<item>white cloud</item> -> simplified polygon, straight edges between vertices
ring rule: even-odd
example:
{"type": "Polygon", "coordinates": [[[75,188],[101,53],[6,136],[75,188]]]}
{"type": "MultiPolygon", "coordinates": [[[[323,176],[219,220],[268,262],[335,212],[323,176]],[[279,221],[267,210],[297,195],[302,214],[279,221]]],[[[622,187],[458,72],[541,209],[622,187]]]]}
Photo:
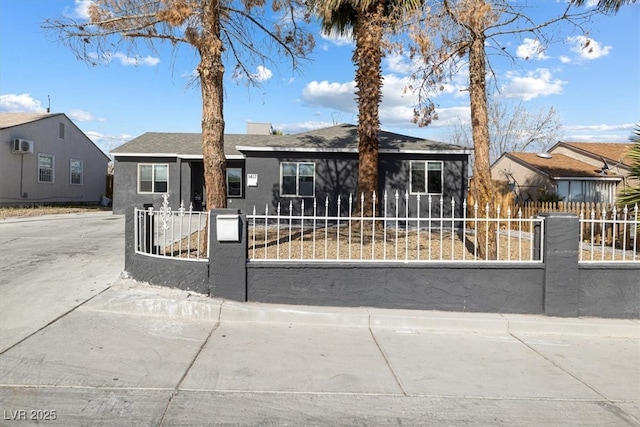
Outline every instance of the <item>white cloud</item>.
{"type": "Polygon", "coordinates": [[[344,123],[344,121],[338,120],[335,123],[323,121],[310,121],[290,123],[283,123],[273,125],[274,129],[282,130],[283,133],[288,134],[295,134],[314,130],[332,126],[336,124],[344,123]]]}
{"type": "Polygon", "coordinates": [[[261,82],[264,81],[269,80],[272,76],[273,75],[272,71],[267,68],[263,66],[259,66],[257,67],[257,71],[252,77],[256,80],[261,82]]]}
{"type": "Polygon", "coordinates": [[[85,20],[89,20],[89,15],[88,10],[90,6],[94,2],[91,0],[74,0],[75,6],[73,11],[73,15],[78,18],[84,19],[85,20]]]}
{"type": "Polygon", "coordinates": [[[599,1],[600,0],[587,0],[585,3],[585,7],[587,8],[591,8],[597,6],[599,1]]]}
{"type": "Polygon", "coordinates": [[[113,135],[105,135],[100,133],[96,131],[87,131],[85,133],[89,139],[91,139],[105,154],[109,154],[110,151],[131,140],[133,136],[125,134],[113,135]]]}
{"type": "Polygon", "coordinates": [[[92,113],[81,110],[75,109],[71,109],[67,114],[72,120],[80,122],[97,121],[103,122],[106,120],[102,118],[96,118],[92,113]]]}
{"type": "MultiPolygon", "coordinates": [[[[157,65],[160,61],[160,59],[156,57],[148,56],[143,57],[139,56],[132,57],[120,52],[113,53],[104,53],[101,60],[105,63],[109,63],[115,60],[119,61],[121,65],[128,66],[153,66],[157,65]]],[[[97,59],[97,55],[89,55],[93,58],[97,59]]]]}
{"type": "Polygon", "coordinates": [[[525,38],[522,44],[517,47],[516,52],[516,56],[527,60],[532,59],[542,60],[550,58],[544,54],[544,48],[540,42],[536,39],[525,38]]]}
{"type": "Polygon", "coordinates": [[[5,112],[18,112],[41,113],[46,112],[46,109],[42,107],[40,101],[33,98],[27,93],[22,94],[8,94],[0,95],[0,111],[5,112]]]}
{"type": "Polygon", "coordinates": [[[351,30],[347,30],[346,34],[339,34],[333,30],[330,34],[327,34],[320,32],[321,39],[325,40],[337,46],[341,46],[350,45],[354,44],[354,40],[353,35],[351,30]]]}
{"type": "Polygon", "coordinates": [[[72,9],[65,7],[62,13],[66,17],[73,18],[74,20],[85,21],[89,21],[89,8],[94,2],[91,0],[74,0],[74,5],[72,9]]]}
{"type": "Polygon", "coordinates": [[[567,141],[594,142],[629,142],[629,138],[634,130],[636,125],[632,123],[627,124],[613,125],[606,124],[594,125],[563,125],[565,137],[563,139],[567,141]]]}
{"type": "Polygon", "coordinates": [[[561,55],[559,58],[561,62],[567,64],[565,63],[569,63],[573,60],[567,56],[561,55]]]}
{"type": "Polygon", "coordinates": [[[593,39],[583,36],[578,36],[574,37],[568,37],[567,40],[572,45],[571,50],[579,55],[581,59],[592,60],[600,58],[608,55],[612,48],[611,46],[605,46],[601,44],[593,39]]]}
{"type": "Polygon", "coordinates": [[[331,83],[327,81],[312,81],[305,86],[302,92],[302,98],[308,105],[327,108],[339,111],[355,113],[357,110],[355,99],[355,81],[343,83],[331,83]]]}
{"type": "Polygon", "coordinates": [[[558,94],[562,93],[563,87],[566,82],[559,79],[553,79],[550,71],[544,68],[540,68],[533,71],[529,71],[523,77],[513,72],[507,72],[506,78],[510,81],[501,87],[501,96],[508,98],[518,98],[527,101],[542,96],[558,94]]]}
{"type": "Polygon", "coordinates": [[[435,108],[438,115],[438,119],[433,121],[429,126],[431,126],[435,128],[440,127],[449,127],[459,123],[466,124],[470,124],[470,106],[458,106],[460,107],[439,108],[435,108]]]}
{"type": "Polygon", "coordinates": [[[409,60],[408,56],[396,53],[392,53],[385,56],[384,61],[385,68],[389,71],[395,73],[406,74],[410,74],[418,70],[418,60],[409,60]]]}

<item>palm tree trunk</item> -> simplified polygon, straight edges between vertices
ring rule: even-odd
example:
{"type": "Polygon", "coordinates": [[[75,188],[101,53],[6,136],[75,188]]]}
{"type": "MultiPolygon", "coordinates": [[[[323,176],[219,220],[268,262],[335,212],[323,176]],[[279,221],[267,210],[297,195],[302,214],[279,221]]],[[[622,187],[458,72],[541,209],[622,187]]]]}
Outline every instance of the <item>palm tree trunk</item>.
{"type": "Polygon", "coordinates": [[[361,198],[361,194],[365,194],[365,201],[364,212],[365,216],[372,216],[374,209],[372,203],[372,194],[378,192],[378,133],[380,128],[379,115],[379,106],[382,96],[382,80],[381,71],[384,6],[382,2],[378,2],[371,5],[367,10],[360,12],[355,28],[355,36],[356,46],[353,59],[356,69],[355,81],[357,89],[356,94],[359,112],[358,129],[359,144],[358,195],[357,199],[359,205],[361,198]]]}

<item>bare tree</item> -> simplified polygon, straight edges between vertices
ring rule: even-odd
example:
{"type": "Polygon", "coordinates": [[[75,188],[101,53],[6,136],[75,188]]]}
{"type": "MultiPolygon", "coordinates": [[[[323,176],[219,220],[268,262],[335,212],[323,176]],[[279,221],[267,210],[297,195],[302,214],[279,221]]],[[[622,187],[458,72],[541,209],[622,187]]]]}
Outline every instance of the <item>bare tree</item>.
{"type": "MultiPolygon", "coordinates": [[[[415,121],[420,125],[428,125],[435,115],[434,105],[431,101],[433,92],[441,89],[446,81],[459,72],[463,65],[468,65],[469,73],[468,89],[470,98],[472,135],[475,155],[473,174],[475,198],[481,207],[487,205],[493,198],[494,191],[490,171],[490,149],[491,145],[489,111],[487,99],[487,78],[495,77],[488,51],[504,55],[515,62],[517,58],[508,52],[506,45],[501,43],[502,36],[533,35],[542,47],[553,39],[546,31],[553,23],[569,22],[578,30],[597,11],[593,10],[573,11],[571,4],[566,7],[563,12],[542,22],[536,22],[526,12],[527,3],[513,2],[506,0],[442,0],[429,3],[419,20],[410,24],[409,33],[414,43],[410,51],[412,58],[422,60],[423,66],[414,76],[421,103],[420,107],[415,110],[415,121]]],[[[495,242],[491,239],[489,253],[484,255],[490,258],[495,256],[495,242]]],[[[487,230],[492,236],[495,230],[487,230]]]]}
{"type": "Polygon", "coordinates": [[[168,43],[176,48],[184,44],[197,52],[200,59],[197,69],[202,98],[202,140],[207,208],[226,208],[226,171],[224,151],[223,82],[225,59],[235,62],[234,75],[246,78],[249,83],[258,83],[252,71],[254,64],[272,63],[279,55],[270,55],[274,50],[291,61],[293,69],[297,69],[300,60],[306,57],[315,44],[313,38],[302,25],[310,19],[302,0],[272,0],[269,4],[262,0],[246,0],[242,2],[223,0],[93,0],[89,8],[89,20],[81,22],[68,17],[46,20],[41,27],[57,34],[61,42],[69,47],[78,59],[97,66],[121,47],[129,52],[136,51],[139,41],[155,52],[159,43],[168,43]]]}
{"type": "MultiPolygon", "coordinates": [[[[553,105],[547,109],[530,110],[521,102],[513,102],[497,97],[492,97],[487,100],[490,142],[489,154],[491,164],[505,152],[543,152],[562,138],[562,122],[553,105]]],[[[473,141],[470,124],[461,121],[452,125],[451,134],[452,143],[472,147],[473,141]]]]}

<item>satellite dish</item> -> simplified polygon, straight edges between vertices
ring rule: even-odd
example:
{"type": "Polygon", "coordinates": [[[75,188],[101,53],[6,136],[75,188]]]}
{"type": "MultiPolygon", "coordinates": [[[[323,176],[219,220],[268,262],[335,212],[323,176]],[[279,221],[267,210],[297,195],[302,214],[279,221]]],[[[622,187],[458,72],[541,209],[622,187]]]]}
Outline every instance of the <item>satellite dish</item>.
{"type": "Polygon", "coordinates": [[[546,159],[551,159],[552,157],[553,156],[549,153],[537,153],[536,155],[541,158],[546,159]]]}

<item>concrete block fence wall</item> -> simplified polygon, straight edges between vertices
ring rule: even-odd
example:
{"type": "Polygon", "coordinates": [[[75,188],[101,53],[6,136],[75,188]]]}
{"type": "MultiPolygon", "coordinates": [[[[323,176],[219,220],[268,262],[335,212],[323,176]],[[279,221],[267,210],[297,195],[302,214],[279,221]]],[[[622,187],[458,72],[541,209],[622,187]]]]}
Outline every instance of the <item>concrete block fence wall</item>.
{"type": "Polygon", "coordinates": [[[239,210],[219,209],[210,212],[209,227],[209,262],[186,262],[181,259],[152,257],[136,253],[134,246],[134,216],[132,208],[126,215],[125,271],[135,280],[193,291],[224,299],[285,304],[332,306],[363,306],[385,308],[505,313],[544,314],[565,317],[586,316],[616,318],[640,318],[640,262],[610,263],[579,263],[579,222],[576,215],[563,213],[544,214],[543,263],[523,263],[431,262],[427,263],[293,262],[248,262],[246,217],[239,210]],[[218,216],[237,217],[238,234],[233,239],[219,238],[216,224],[218,216]]]}

